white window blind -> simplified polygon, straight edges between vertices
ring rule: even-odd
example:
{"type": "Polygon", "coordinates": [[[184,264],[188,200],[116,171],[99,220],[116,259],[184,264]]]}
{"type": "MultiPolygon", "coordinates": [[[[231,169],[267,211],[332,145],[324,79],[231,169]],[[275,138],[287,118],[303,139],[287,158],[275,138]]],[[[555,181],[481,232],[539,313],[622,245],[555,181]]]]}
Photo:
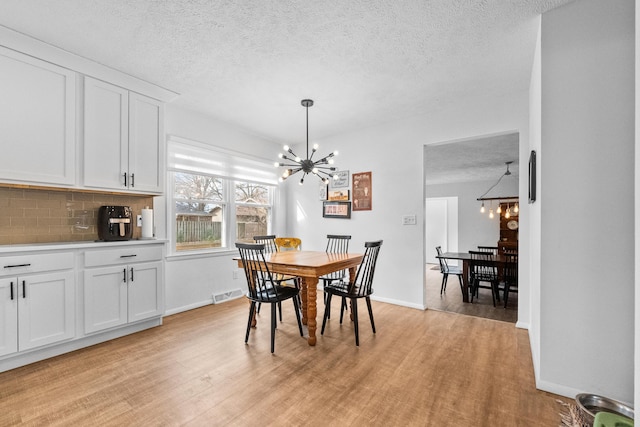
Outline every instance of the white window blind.
{"type": "Polygon", "coordinates": [[[211,146],[206,144],[177,137],[171,136],[168,142],[168,170],[176,172],[187,172],[197,174],[203,174],[235,180],[247,181],[266,184],[277,185],[278,181],[278,172],[273,164],[261,159],[211,146]]]}

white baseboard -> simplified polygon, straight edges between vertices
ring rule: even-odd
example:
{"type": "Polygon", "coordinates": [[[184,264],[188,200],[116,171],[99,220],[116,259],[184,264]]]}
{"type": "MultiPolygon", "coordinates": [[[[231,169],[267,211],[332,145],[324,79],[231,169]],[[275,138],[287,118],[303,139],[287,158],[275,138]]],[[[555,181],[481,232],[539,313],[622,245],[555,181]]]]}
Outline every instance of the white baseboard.
{"type": "Polygon", "coordinates": [[[213,303],[211,298],[206,300],[202,301],[183,306],[179,307],[177,307],[166,310],[164,315],[167,316],[194,309],[202,307],[207,305],[211,305],[213,303]]]}

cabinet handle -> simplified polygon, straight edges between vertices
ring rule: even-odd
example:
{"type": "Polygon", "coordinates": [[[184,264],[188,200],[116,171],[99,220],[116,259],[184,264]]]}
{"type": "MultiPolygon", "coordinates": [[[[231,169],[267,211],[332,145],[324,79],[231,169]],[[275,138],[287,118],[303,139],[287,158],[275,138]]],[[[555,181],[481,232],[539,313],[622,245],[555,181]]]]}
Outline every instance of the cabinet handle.
{"type": "Polygon", "coordinates": [[[120,258],[126,258],[135,257],[138,255],[136,254],[132,254],[130,255],[121,255],[120,258]]]}
{"type": "Polygon", "coordinates": [[[125,173],[127,172],[123,173],[124,177],[124,187],[127,187],[127,173],[125,173]]]}
{"type": "Polygon", "coordinates": [[[131,282],[135,281],[134,280],[134,273],[133,273],[134,271],[133,266],[130,270],[131,274],[131,282]]]}
{"type": "Polygon", "coordinates": [[[132,173],[131,176],[131,187],[135,187],[134,182],[135,182],[134,179],[134,175],[136,174],[132,173]]]}
{"type": "Polygon", "coordinates": [[[10,299],[13,300],[14,300],[14,282],[10,282],[10,299]]]}
{"type": "Polygon", "coordinates": [[[123,271],[123,281],[125,284],[127,280],[126,279],[126,268],[124,268],[123,271]]]}
{"type": "Polygon", "coordinates": [[[22,281],[23,293],[23,298],[26,298],[26,281],[24,280],[22,281]]]}
{"type": "Polygon", "coordinates": [[[4,268],[11,268],[22,267],[26,267],[32,265],[29,263],[24,263],[26,264],[9,265],[5,265],[4,268]]]}

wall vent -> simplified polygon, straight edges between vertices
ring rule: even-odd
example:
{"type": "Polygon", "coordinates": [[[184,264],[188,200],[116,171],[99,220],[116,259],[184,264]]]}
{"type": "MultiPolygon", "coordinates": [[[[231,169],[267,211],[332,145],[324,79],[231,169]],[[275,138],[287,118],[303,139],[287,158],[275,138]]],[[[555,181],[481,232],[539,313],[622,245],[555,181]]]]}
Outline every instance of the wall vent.
{"type": "Polygon", "coordinates": [[[231,300],[236,299],[242,296],[243,294],[242,290],[240,289],[236,289],[229,291],[216,294],[213,294],[213,304],[217,304],[222,302],[231,300]]]}

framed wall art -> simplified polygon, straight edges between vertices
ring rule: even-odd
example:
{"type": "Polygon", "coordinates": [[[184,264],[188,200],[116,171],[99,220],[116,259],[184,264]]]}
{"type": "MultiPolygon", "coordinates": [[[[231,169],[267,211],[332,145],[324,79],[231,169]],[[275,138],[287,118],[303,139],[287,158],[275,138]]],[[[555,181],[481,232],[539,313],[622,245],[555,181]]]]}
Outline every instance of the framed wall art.
{"type": "Polygon", "coordinates": [[[334,174],[338,176],[338,179],[330,179],[329,184],[329,189],[337,189],[344,188],[349,189],[349,171],[338,171],[334,174]]]}
{"type": "Polygon", "coordinates": [[[327,184],[321,183],[319,189],[319,200],[325,201],[326,199],[327,201],[328,188],[327,184]]]}
{"type": "Polygon", "coordinates": [[[336,218],[349,219],[351,216],[351,202],[337,201],[324,201],[323,204],[323,217],[328,218],[336,218]]]}
{"type": "Polygon", "coordinates": [[[328,196],[327,200],[332,201],[348,201],[349,199],[349,190],[347,189],[340,189],[336,190],[329,190],[328,192],[328,196]]]}
{"type": "Polygon", "coordinates": [[[372,210],[372,176],[371,172],[363,172],[361,173],[354,173],[352,176],[352,181],[353,185],[352,192],[353,210],[356,211],[372,210]]]}

